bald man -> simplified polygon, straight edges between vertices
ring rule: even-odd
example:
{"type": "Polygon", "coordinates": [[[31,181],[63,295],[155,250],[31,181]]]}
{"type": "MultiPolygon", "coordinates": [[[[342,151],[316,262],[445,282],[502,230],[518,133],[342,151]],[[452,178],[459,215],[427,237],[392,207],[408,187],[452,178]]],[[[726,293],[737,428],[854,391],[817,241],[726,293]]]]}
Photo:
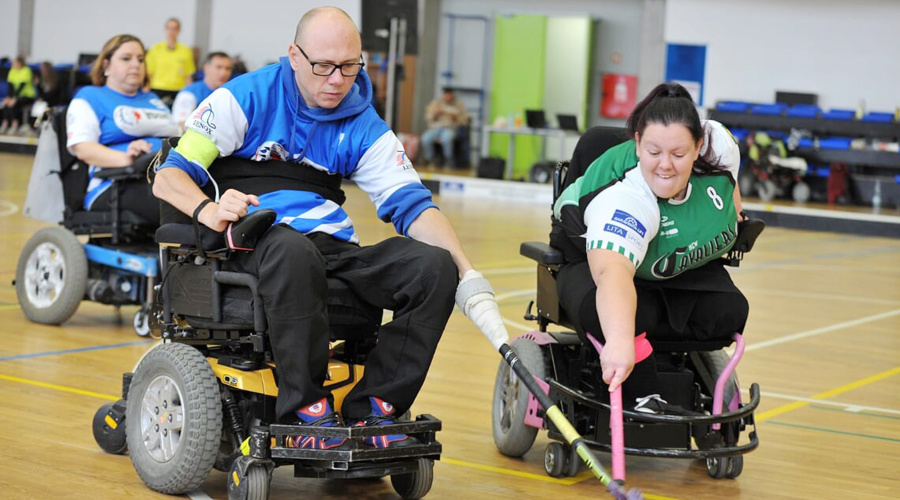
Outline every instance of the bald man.
{"type": "MultiPolygon", "coordinates": [[[[397,137],[372,108],[372,85],[363,67],[360,33],[351,18],[339,8],[317,8],[306,13],[299,22],[294,39],[279,62],[233,79],[207,97],[186,121],[186,131],[157,173],[153,193],[186,214],[195,214],[199,222],[217,231],[249,213],[265,207],[276,210],[279,222],[262,237],[253,253],[236,253],[229,266],[258,276],[279,378],[276,412],[280,422],[304,425],[384,425],[410,408],[423,383],[454,302],[502,325],[490,285],[473,269],[451,225],[432,200],[430,191],[423,186],[397,137]],[[323,386],[327,371],[329,331],[325,299],[329,291],[326,278],[338,279],[372,306],[393,311],[393,320],[379,327],[377,344],[366,362],[365,375],[342,402],[341,415],[334,411],[330,393],[323,386]],[[353,180],[374,202],[378,217],[393,224],[400,236],[369,246],[361,246],[352,221],[341,205],[345,198],[339,186],[342,177],[353,180]],[[253,160],[241,167],[242,180],[232,170],[219,185],[222,196],[211,202],[201,189],[210,179],[208,169],[215,159],[227,155],[253,160]]],[[[320,449],[339,449],[350,445],[342,438],[289,437],[287,446],[320,449]]],[[[366,438],[365,444],[378,448],[404,446],[415,440],[404,435],[386,435],[366,438]]]]}

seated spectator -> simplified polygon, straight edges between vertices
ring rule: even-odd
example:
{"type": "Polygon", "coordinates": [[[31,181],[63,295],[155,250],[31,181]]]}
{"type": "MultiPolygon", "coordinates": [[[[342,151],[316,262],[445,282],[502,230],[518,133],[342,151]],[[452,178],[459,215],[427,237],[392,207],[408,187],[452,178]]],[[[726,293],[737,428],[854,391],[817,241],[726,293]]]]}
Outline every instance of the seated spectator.
{"type": "MultiPolygon", "coordinates": [[[[95,173],[104,168],[122,168],[132,166],[137,157],[159,150],[162,144],[161,138],[179,134],[178,128],[170,111],[155,93],[143,91],[146,75],[143,44],[137,37],[127,35],[118,35],[107,41],[92,67],[91,76],[94,85],[85,87],[76,93],[67,110],[67,146],[72,154],[90,166],[90,180],[84,204],[85,209],[108,210],[110,201],[110,181],[97,178],[95,173]]],[[[120,207],[129,210],[155,224],[159,221],[158,202],[151,193],[150,186],[141,178],[123,183],[120,188],[120,207]]]]}
{"type": "Polygon", "coordinates": [[[208,55],[203,66],[203,79],[185,87],[176,96],[172,108],[174,117],[182,132],[184,131],[184,122],[197,107],[199,103],[208,97],[212,92],[230,79],[232,72],[232,60],[228,55],[222,52],[213,52],[208,55]]]}
{"type": "Polygon", "coordinates": [[[45,61],[40,64],[40,72],[35,79],[35,84],[38,88],[38,99],[46,102],[47,106],[51,108],[68,102],[66,85],[60,80],[56,70],[50,62],[45,61]]]}
{"type": "Polygon", "coordinates": [[[455,96],[452,89],[444,88],[442,98],[433,100],[426,108],[425,114],[428,129],[421,135],[421,144],[426,162],[450,165],[455,165],[458,159],[454,158],[453,143],[459,128],[467,124],[468,120],[467,112],[464,106],[455,96]],[[434,142],[440,142],[443,158],[436,160],[434,142]]]}
{"type": "Polygon", "coordinates": [[[8,95],[4,98],[1,113],[3,118],[0,122],[0,135],[7,134],[27,134],[32,131],[27,116],[36,97],[36,92],[33,82],[33,75],[31,69],[26,65],[24,57],[20,55],[15,58],[9,71],[7,78],[9,85],[8,95]]]}

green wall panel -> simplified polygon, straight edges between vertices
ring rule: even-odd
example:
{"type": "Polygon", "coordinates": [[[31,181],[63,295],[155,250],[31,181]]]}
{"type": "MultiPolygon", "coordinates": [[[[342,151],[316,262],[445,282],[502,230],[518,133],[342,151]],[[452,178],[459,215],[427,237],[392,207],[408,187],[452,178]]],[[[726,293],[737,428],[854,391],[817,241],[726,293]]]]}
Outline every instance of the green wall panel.
{"type": "MultiPolygon", "coordinates": [[[[544,93],[544,79],[547,21],[544,16],[515,15],[495,18],[494,57],[490,120],[492,124],[497,117],[519,116],[524,124],[524,109],[542,109],[544,93]]],[[[515,138],[514,168],[513,175],[517,178],[526,178],[531,165],[539,158],[541,149],[541,138],[518,134],[515,138]]],[[[508,157],[508,134],[492,134],[490,144],[490,156],[508,157]]]]}

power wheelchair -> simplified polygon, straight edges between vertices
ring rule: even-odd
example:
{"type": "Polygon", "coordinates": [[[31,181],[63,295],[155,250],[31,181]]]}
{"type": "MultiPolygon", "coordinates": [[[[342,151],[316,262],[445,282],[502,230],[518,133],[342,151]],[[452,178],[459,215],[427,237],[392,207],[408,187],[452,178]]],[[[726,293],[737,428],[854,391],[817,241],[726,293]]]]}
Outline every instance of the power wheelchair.
{"type": "MultiPolygon", "coordinates": [[[[753,413],[759,402],[759,388],[755,383],[750,386],[750,402],[742,402],[735,368],[744,350],[743,338],[737,332],[730,339],[705,341],[653,340],[652,344],[661,382],[660,396],[667,401],[691,411],[691,416],[658,415],[626,410],[612,411],[607,386],[602,382],[600,362],[595,350],[585,347],[575,332],[576,327],[559,304],[556,277],[565,260],[562,252],[543,242],[523,242],[519,253],[537,262],[537,314],[531,313],[535,302],[529,303],[524,319],[538,322],[537,330],[518,336],[511,344],[521,361],[591,447],[612,453],[612,479],[625,482],[624,454],[648,456],[705,459],[708,475],[718,479],[739,477],[743,468],[743,455],[759,447],[753,413]],[[734,342],[736,348],[730,358],[723,349],[734,342]],[[739,438],[750,426],[748,442],[739,443],[739,438]],[[548,331],[553,324],[571,331],[548,331]],[[620,430],[616,440],[616,424],[620,430]]],[[[544,415],[536,400],[505,362],[501,361],[495,381],[492,418],[493,437],[498,450],[506,456],[520,457],[530,449],[539,430],[546,429],[552,441],[544,451],[544,469],[552,477],[574,476],[578,471],[581,461],[556,428],[544,415]]],[[[596,127],[583,134],[570,161],[559,161],[553,176],[554,201],[565,185],[567,174],[572,176],[570,182],[607,149],[626,140],[620,128],[596,127]]],[[[765,226],[761,221],[741,222],[737,239],[724,264],[737,266],[765,226]]]]}
{"type": "Polygon", "coordinates": [[[130,211],[119,208],[119,183],[126,180],[143,178],[153,155],[138,157],[132,167],[102,170],[96,176],[112,180],[110,210],[84,210],[83,203],[88,183],[88,167],[69,153],[66,147],[66,106],[48,110],[51,127],[56,134],[59,153],[59,170],[55,172],[61,178],[64,204],[61,225],[41,229],[27,241],[18,260],[14,283],[19,304],[28,319],[37,323],[56,325],[63,323],[74,314],[83,299],[119,307],[123,305],[141,305],[133,318],[134,331],[141,336],[149,336],[149,315],[158,274],[158,248],[152,238],[157,226],[130,211]]]}
{"type": "MultiPolygon", "coordinates": [[[[273,470],[279,466],[292,466],[296,477],[335,478],[391,477],[392,486],[403,499],[417,499],[426,495],[433,483],[433,461],[439,459],[443,446],[434,438],[442,422],[431,415],[420,415],[412,422],[406,414],[396,423],[374,427],[315,427],[277,424],[275,410],[278,376],[267,334],[266,316],[254,275],[225,270],[223,265],[235,251],[251,251],[258,237],[272,225],[276,216],[272,210],[257,210],[231,226],[222,234],[203,227],[194,219],[162,224],[157,232],[163,276],[150,328],[163,340],[143,357],[133,372],[124,374],[122,400],[102,406],[95,414],[92,430],[100,448],[115,455],[128,452],[139,476],[150,489],[169,494],[182,494],[199,486],[213,468],[228,472],[227,485],[229,500],[262,500],[268,498],[273,470]],[[285,447],[287,436],[346,437],[352,445],[349,450],[312,450],[285,447]],[[399,448],[372,449],[362,444],[364,437],[384,434],[405,434],[415,437],[419,443],[399,448]]],[[[363,375],[366,357],[376,343],[383,312],[363,301],[340,281],[329,279],[328,312],[331,349],[325,386],[331,390],[337,412],[347,394],[363,375]]],[[[163,206],[163,221],[168,221],[174,208],[163,206]]],[[[216,172],[218,160],[209,170],[216,172]]]]}

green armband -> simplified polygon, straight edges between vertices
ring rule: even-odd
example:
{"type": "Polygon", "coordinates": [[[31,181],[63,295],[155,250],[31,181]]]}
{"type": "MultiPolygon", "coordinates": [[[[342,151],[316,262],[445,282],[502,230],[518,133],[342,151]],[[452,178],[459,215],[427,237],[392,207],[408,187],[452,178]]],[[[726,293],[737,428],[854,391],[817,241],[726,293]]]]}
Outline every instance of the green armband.
{"type": "Polygon", "coordinates": [[[179,140],[175,150],[189,161],[200,164],[204,169],[208,169],[214,160],[218,157],[219,153],[218,149],[214,143],[207,137],[200,133],[189,129],[183,135],[179,140]]]}

